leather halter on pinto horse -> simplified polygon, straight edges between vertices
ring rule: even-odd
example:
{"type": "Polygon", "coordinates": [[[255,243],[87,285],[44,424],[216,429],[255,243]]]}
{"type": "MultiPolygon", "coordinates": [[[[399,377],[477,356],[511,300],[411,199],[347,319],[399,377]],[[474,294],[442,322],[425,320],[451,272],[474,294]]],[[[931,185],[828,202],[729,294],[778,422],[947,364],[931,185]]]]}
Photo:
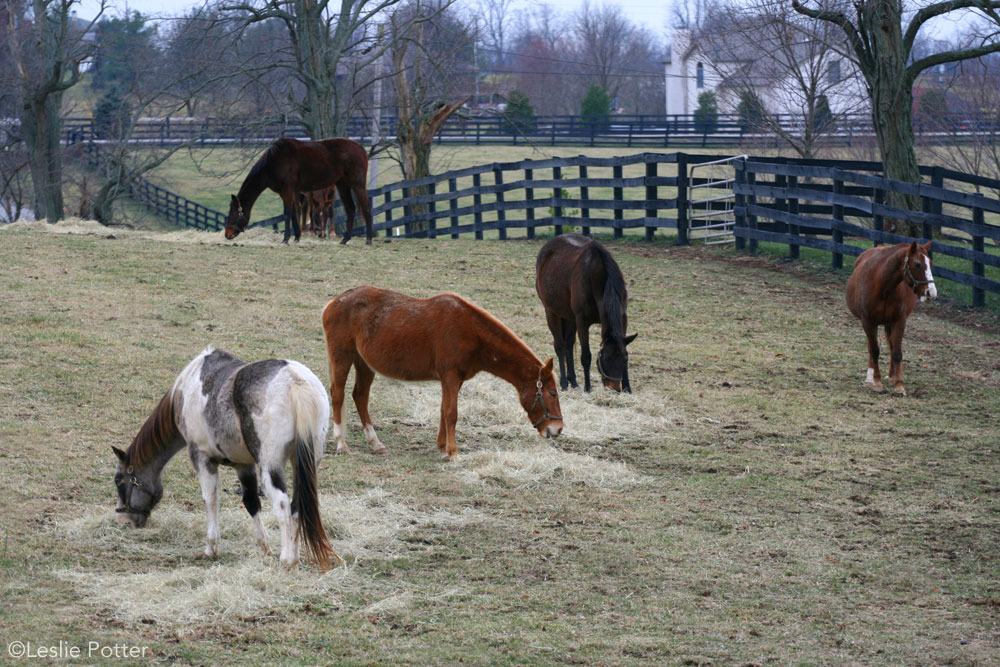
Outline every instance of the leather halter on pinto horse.
{"type": "Polygon", "coordinates": [[[559,363],[561,388],[578,387],[573,359],[574,337],[579,336],[585,391],[591,391],[589,327],[598,322],[601,326],[601,344],[596,365],[604,385],[616,391],[632,392],[628,375],[628,353],[626,347],[637,335],[625,336],[627,328],[627,291],[621,270],[605,247],[593,239],[577,234],[565,234],[550,240],[539,251],[536,262],[536,290],[543,305],[559,363]]]}
{"type": "Polygon", "coordinates": [[[358,287],[342,293],[327,304],[322,317],[330,368],[333,427],[338,452],[349,452],[344,433],[343,406],[347,377],[353,366],[356,376],[353,395],[366,439],[376,453],[386,453],[387,449],[377,437],[368,409],[370,389],[376,373],[407,381],[438,380],[442,387],[442,403],[437,445],[445,459],[456,456],[457,397],[463,383],[483,370],[507,381],[517,390],[519,401],[533,427],[542,437],[558,437],[563,425],[551,359],[543,364],[527,345],[491,314],[454,294],[442,294],[426,299],[416,299],[397,292],[371,287],[358,287]]]}
{"type": "Polygon", "coordinates": [[[274,141],[253,166],[241,186],[238,194],[231,197],[230,209],[225,225],[225,238],[231,240],[246,229],[250,221],[251,210],[259,195],[266,189],[271,189],[281,197],[284,207],[284,243],[288,242],[292,228],[296,242],[300,238],[298,194],[333,187],[337,189],[346,212],[346,230],[340,243],[345,243],[351,238],[356,211],[359,207],[366,226],[366,243],[371,244],[373,236],[373,220],[366,186],[367,182],[368,158],[362,146],[351,139],[336,138],[319,141],[303,141],[284,137],[274,141]]]}
{"type": "Polygon", "coordinates": [[[871,248],[862,253],[856,261],[846,289],[847,309],[860,320],[868,342],[869,361],[865,384],[877,390],[883,389],[878,362],[879,357],[878,328],[882,324],[890,349],[890,365],[889,376],[896,392],[906,395],[902,380],[902,343],[907,319],[918,301],[932,300],[938,295],[932,273],[931,242],[921,245],[915,241],[892,246],[871,248]]]}

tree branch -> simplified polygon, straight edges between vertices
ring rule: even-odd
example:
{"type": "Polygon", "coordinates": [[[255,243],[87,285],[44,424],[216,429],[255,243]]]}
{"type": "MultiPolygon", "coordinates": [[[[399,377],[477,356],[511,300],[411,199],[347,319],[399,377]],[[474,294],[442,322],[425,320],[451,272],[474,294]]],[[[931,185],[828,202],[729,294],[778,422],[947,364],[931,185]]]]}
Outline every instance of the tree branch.
{"type": "Polygon", "coordinates": [[[922,71],[939,64],[960,61],[977,58],[991,53],[1000,52],[1000,42],[992,43],[972,48],[948,51],[930,55],[911,64],[907,69],[907,75],[910,85],[922,71]]]}
{"type": "Polygon", "coordinates": [[[980,9],[986,14],[999,22],[997,15],[993,10],[1000,9],[1000,0],[948,0],[923,7],[915,14],[906,30],[903,43],[905,52],[909,54],[920,28],[929,20],[956,10],[972,8],[980,9]]]}

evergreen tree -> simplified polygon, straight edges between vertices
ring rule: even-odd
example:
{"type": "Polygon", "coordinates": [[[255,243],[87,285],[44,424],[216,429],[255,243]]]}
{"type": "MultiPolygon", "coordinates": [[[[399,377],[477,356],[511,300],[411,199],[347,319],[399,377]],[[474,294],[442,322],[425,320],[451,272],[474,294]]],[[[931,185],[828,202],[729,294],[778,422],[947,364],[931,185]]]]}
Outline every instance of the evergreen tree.
{"type": "Polygon", "coordinates": [[[511,134],[520,134],[532,130],[535,123],[535,111],[528,98],[522,91],[514,89],[508,96],[506,109],[504,113],[504,130],[511,134]]]}
{"type": "Polygon", "coordinates": [[[760,128],[767,118],[767,112],[762,101],[755,91],[751,89],[745,89],[740,92],[740,101],[737,107],[737,112],[739,116],[741,125],[745,132],[748,129],[760,128]]]}
{"type": "Polygon", "coordinates": [[[814,110],[813,123],[816,132],[821,132],[832,129],[833,116],[826,94],[821,94],[816,99],[814,110]]]}
{"type": "Polygon", "coordinates": [[[153,39],[156,33],[156,26],[147,26],[145,17],[138,12],[130,12],[123,18],[101,19],[97,29],[97,46],[93,69],[92,88],[103,89],[116,84],[121,90],[129,90],[139,77],[141,72],[150,65],[156,54],[153,39]]]}
{"type": "Polygon", "coordinates": [[[113,84],[102,96],[97,105],[94,112],[94,126],[98,138],[119,140],[123,136],[131,117],[131,108],[127,101],[123,98],[117,86],[113,84]]]}
{"type": "Polygon", "coordinates": [[[602,87],[596,84],[592,84],[588,89],[581,103],[581,115],[588,121],[598,123],[606,123],[611,112],[611,98],[607,91],[602,87]]]}
{"type": "Polygon", "coordinates": [[[716,95],[712,92],[702,92],[698,97],[698,106],[694,113],[694,119],[697,130],[706,134],[714,132],[717,126],[718,120],[718,108],[716,95]]]}

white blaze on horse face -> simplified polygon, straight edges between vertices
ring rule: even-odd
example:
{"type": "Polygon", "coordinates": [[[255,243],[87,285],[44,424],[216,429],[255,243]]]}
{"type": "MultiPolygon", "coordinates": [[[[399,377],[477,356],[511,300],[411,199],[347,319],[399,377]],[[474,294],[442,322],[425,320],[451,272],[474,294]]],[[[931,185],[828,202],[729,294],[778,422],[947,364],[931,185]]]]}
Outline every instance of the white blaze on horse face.
{"type": "Polygon", "coordinates": [[[937,292],[932,273],[931,262],[930,257],[927,257],[925,267],[925,280],[930,281],[926,289],[920,300],[925,301],[931,300],[937,297],[937,292]]]}

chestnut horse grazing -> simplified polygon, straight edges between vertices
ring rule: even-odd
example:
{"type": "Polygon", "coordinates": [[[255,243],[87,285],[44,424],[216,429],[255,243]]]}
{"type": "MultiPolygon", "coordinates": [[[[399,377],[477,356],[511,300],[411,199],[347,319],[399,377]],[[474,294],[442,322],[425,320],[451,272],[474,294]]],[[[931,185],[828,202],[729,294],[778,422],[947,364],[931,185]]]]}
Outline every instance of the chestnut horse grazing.
{"type": "Polygon", "coordinates": [[[918,300],[925,301],[936,298],[937,292],[931,269],[932,263],[929,254],[931,242],[921,245],[914,241],[897,245],[872,248],[863,252],[856,261],[846,289],[846,301],[850,312],[859,318],[868,341],[869,362],[865,383],[878,391],[882,389],[881,376],[878,363],[880,349],[877,337],[879,324],[884,326],[891,356],[889,375],[896,392],[906,395],[902,380],[902,343],[906,321],[918,300]]]}
{"type": "Polygon", "coordinates": [[[366,225],[367,244],[371,244],[373,235],[373,220],[366,187],[367,180],[368,158],[362,146],[353,140],[336,138],[319,141],[302,141],[291,138],[276,139],[253,166],[244,181],[237,195],[232,196],[230,209],[225,226],[225,238],[231,240],[247,228],[254,203],[265,189],[270,189],[279,194],[283,202],[285,219],[284,242],[287,243],[290,235],[289,226],[293,228],[296,241],[300,239],[298,194],[335,186],[340,195],[346,214],[346,231],[340,243],[345,243],[351,238],[356,208],[360,209],[366,225]]]}
{"type": "Polygon", "coordinates": [[[581,348],[580,359],[583,368],[585,392],[591,391],[590,366],[589,326],[599,322],[601,326],[601,345],[596,365],[604,384],[615,391],[631,392],[628,374],[628,355],[626,347],[637,335],[625,336],[627,325],[627,290],[621,270],[606,248],[591,238],[577,234],[563,234],[549,241],[539,251],[536,262],[536,290],[544,306],[548,325],[553,337],[560,370],[560,386],[564,391],[568,386],[577,387],[573,358],[574,336],[578,334],[581,348]]]}
{"type": "Polygon", "coordinates": [[[208,347],[187,365],[158,404],[126,451],[111,447],[120,462],[114,479],[118,496],[116,512],[120,523],[142,528],[162,496],[162,472],[169,459],[186,447],[199,479],[207,515],[206,556],[217,556],[220,536],[219,523],[218,466],[234,467],[241,484],[244,504],[253,521],[259,545],[266,555],[272,554],[259,512],[258,478],[280,525],[281,564],[291,566],[298,562],[300,538],[323,571],[330,567],[330,557],[341,560],[329,545],[321,520],[315,471],[323,456],[329,420],[329,408],[322,383],[308,368],[293,360],[273,359],[246,364],[227,352],[208,347]],[[290,460],[294,469],[294,495],[290,499],[286,491],[285,464],[290,460]]]}
{"type": "Polygon", "coordinates": [[[328,303],[322,315],[330,368],[333,415],[333,433],[338,453],[349,452],[344,435],[342,410],[348,373],[353,365],[357,374],[353,394],[366,439],[376,453],[387,454],[387,449],[378,439],[368,410],[369,392],[376,372],[397,379],[411,381],[439,380],[442,387],[442,403],[437,445],[446,460],[457,454],[455,433],[458,393],[463,383],[484,370],[512,384],[533,427],[544,437],[558,437],[563,426],[551,359],[544,365],[527,345],[489,313],[454,294],[443,294],[427,299],[417,299],[393,291],[364,286],[347,290],[328,303]]]}

